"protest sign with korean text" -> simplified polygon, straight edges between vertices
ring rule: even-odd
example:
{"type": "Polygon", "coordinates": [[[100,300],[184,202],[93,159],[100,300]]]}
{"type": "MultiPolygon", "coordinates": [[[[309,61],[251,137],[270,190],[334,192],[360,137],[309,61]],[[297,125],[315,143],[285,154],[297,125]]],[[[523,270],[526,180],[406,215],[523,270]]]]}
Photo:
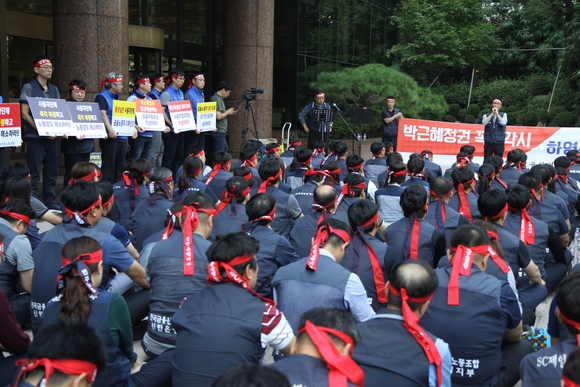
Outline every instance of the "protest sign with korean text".
{"type": "Polygon", "coordinates": [[[168,108],[170,115],[174,132],[178,133],[186,131],[191,131],[196,129],[196,123],[194,118],[192,109],[190,101],[176,101],[174,102],[168,102],[168,108]]]}
{"type": "Polygon", "coordinates": [[[163,115],[163,109],[159,100],[143,99],[135,99],[136,105],[136,113],[137,125],[147,131],[164,131],[166,126],[163,115]]]}
{"type": "Polygon", "coordinates": [[[20,104],[16,103],[14,104],[0,104],[0,147],[21,146],[21,121],[20,104]]]}
{"type": "Polygon", "coordinates": [[[212,131],[216,126],[216,102],[209,102],[205,103],[197,103],[197,123],[198,127],[201,132],[212,131]]]}
{"type": "MultiPolygon", "coordinates": [[[[484,139],[485,126],[481,124],[471,124],[418,120],[405,118],[400,120],[398,128],[397,151],[401,152],[404,158],[407,154],[428,150],[432,151],[436,156],[434,161],[442,165],[450,165],[455,163],[457,154],[461,146],[469,144],[476,147],[475,161],[479,163],[483,161],[484,139]]],[[[520,148],[528,155],[528,164],[533,165],[540,163],[551,163],[559,155],[564,155],[567,150],[577,148],[578,141],[570,140],[576,138],[579,128],[538,127],[514,126],[507,124],[506,129],[504,158],[511,149],[520,148]]]]}
{"type": "Polygon", "coordinates": [[[135,118],[136,106],[135,102],[131,102],[115,100],[114,99],[113,104],[112,120],[111,125],[117,136],[126,136],[131,137],[135,130],[135,118]]]}
{"type": "Polygon", "coordinates": [[[98,103],[90,102],[76,102],[68,101],[69,110],[75,129],[75,130],[71,135],[79,137],[80,136],[87,139],[94,138],[105,138],[107,134],[99,107],[98,103]]]}
{"type": "Polygon", "coordinates": [[[39,136],[55,136],[68,135],[74,132],[73,124],[71,118],[67,104],[64,99],[60,99],[38,98],[28,97],[28,102],[39,136]]]}

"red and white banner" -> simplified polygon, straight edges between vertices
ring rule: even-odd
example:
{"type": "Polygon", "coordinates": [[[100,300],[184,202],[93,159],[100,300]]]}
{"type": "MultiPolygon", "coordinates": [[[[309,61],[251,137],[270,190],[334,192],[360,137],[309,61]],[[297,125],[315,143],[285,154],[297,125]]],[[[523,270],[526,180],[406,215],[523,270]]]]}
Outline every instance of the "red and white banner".
{"type": "MultiPolygon", "coordinates": [[[[435,162],[442,165],[450,165],[454,163],[460,148],[464,145],[472,145],[476,147],[475,161],[481,164],[483,160],[484,140],[484,125],[456,123],[410,119],[399,119],[397,149],[405,157],[412,153],[419,153],[424,150],[429,150],[433,152],[435,162]]],[[[533,165],[539,163],[552,163],[556,157],[564,155],[569,149],[578,149],[578,144],[580,137],[580,128],[536,127],[513,126],[508,124],[506,132],[504,160],[508,151],[514,148],[521,148],[528,156],[528,165],[533,165]]]]}

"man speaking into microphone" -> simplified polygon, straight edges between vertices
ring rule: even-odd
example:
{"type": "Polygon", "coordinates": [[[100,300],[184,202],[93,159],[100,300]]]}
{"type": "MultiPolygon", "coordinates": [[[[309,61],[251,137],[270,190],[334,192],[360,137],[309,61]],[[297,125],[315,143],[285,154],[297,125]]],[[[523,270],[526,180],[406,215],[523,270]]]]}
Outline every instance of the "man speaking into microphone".
{"type": "Polygon", "coordinates": [[[308,146],[310,149],[314,149],[314,145],[316,141],[324,141],[328,143],[329,134],[332,130],[333,122],[316,122],[314,119],[314,111],[318,109],[325,109],[330,110],[331,108],[329,104],[325,103],[325,96],[324,91],[320,89],[316,89],[313,94],[313,102],[306,105],[299,115],[299,119],[305,131],[309,135],[308,146]]]}

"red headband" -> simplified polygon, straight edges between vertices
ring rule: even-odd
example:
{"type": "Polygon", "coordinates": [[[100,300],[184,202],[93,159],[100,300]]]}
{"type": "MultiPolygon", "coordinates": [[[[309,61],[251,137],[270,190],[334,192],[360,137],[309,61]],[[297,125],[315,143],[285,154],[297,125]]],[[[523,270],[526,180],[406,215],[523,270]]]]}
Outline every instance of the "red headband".
{"type": "Polygon", "coordinates": [[[24,373],[32,371],[40,366],[45,368],[45,385],[49,386],[49,380],[56,370],[68,375],[78,376],[84,373],[86,374],[85,379],[91,384],[93,384],[97,375],[97,365],[89,362],[73,359],[52,359],[42,358],[40,359],[25,359],[17,360],[15,364],[21,366],[17,377],[15,381],[14,385],[17,386],[24,373]]]}
{"type": "Polygon", "coordinates": [[[467,164],[468,166],[471,162],[472,161],[468,158],[470,157],[461,157],[457,159],[458,164],[459,162],[459,167],[461,167],[467,164]]]}
{"type": "Polygon", "coordinates": [[[495,219],[499,218],[505,214],[509,208],[507,202],[506,204],[500,212],[497,212],[499,213],[495,215],[490,217],[485,217],[484,220],[487,221],[492,220],[490,219],[495,219]]]}
{"type": "Polygon", "coordinates": [[[346,243],[350,242],[350,236],[348,232],[342,230],[334,229],[328,224],[323,225],[325,226],[320,226],[317,231],[310,251],[310,256],[307,262],[307,267],[315,271],[317,266],[318,259],[320,255],[319,249],[325,245],[329,238],[331,234],[335,234],[340,238],[346,243]]]}
{"type": "Polygon", "coordinates": [[[494,98],[493,103],[500,103],[498,104],[503,105],[502,101],[499,99],[495,99],[494,98]]]}
{"type": "Polygon", "coordinates": [[[564,387],[579,387],[579,385],[572,380],[565,376],[563,376],[562,380],[564,384],[564,387]]]}
{"type": "Polygon", "coordinates": [[[328,211],[327,209],[335,205],[338,196],[334,196],[333,200],[328,204],[324,206],[316,202],[316,201],[313,197],[313,203],[311,207],[312,209],[317,210],[321,210],[321,214],[317,223],[317,226],[319,226],[325,218],[328,211]]]}
{"type": "Polygon", "coordinates": [[[69,90],[81,90],[86,91],[86,87],[84,88],[82,88],[77,85],[69,85],[69,90]]]}
{"type": "Polygon", "coordinates": [[[562,318],[563,321],[567,324],[571,325],[576,329],[578,333],[576,335],[577,341],[580,346],[580,323],[577,322],[568,318],[563,314],[561,310],[560,309],[560,314],[562,318]]]}
{"type": "Polygon", "coordinates": [[[391,101],[395,101],[395,98],[387,98],[386,100],[387,102],[391,101]]]}
{"type": "Polygon", "coordinates": [[[251,166],[251,162],[257,159],[257,155],[256,153],[252,155],[248,160],[245,161],[240,165],[245,167],[247,166],[251,166]]]}
{"type": "Polygon", "coordinates": [[[362,167],[363,169],[364,163],[361,163],[359,164],[351,167],[347,167],[347,170],[350,172],[358,170],[360,170],[362,167]]]}
{"type": "Polygon", "coordinates": [[[151,82],[154,83],[160,82],[164,80],[163,78],[165,77],[162,76],[160,77],[159,77],[151,82]]]}
{"type": "Polygon", "coordinates": [[[103,89],[104,88],[106,83],[122,83],[123,79],[122,77],[118,77],[116,78],[106,79],[102,81],[101,85],[101,89],[103,89]]]}
{"type": "Polygon", "coordinates": [[[456,252],[453,258],[452,268],[448,285],[448,305],[459,305],[459,275],[470,276],[473,258],[474,253],[485,255],[489,254],[489,245],[483,245],[470,247],[466,247],[462,244],[457,247],[452,247],[451,250],[456,252]]]}
{"type": "Polygon", "coordinates": [[[269,154],[275,153],[275,152],[280,150],[279,146],[277,146],[273,148],[272,147],[269,151],[268,149],[266,153],[269,154]]]}
{"type": "Polygon", "coordinates": [[[442,380],[442,359],[436,345],[426,332],[422,329],[418,323],[419,319],[415,313],[413,312],[408,304],[408,301],[412,301],[418,303],[424,303],[432,299],[433,294],[427,297],[421,298],[410,298],[407,293],[407,290],[403,287],[399,290],[395,289],[392,285],[389,288],[389,292],[394,295],[401,298],[401,304],[404,321],[403,325],[423,349],[427,357],[428,361],[436,366],[437,374],[438,386],[441,386],[442,380]]]}
{"type": "Polygon", "coordinates": [[[330,174],[331,174],[335,175],[340,174],[341,171],[339,167],[338,169],[331,170],[327,169],[326,171],[330,174]]]}
{"type": "Polygon", "coordinates": [[[99,193],[99,196],[97,200],[86,209],[82,211],[73,211],[65,207],[64,208],[66,213],[71,216],[75,216],[75,212],[76,214],[77,212],[82,215],[84,215],[90,211],[93,207],[97,207],[101,205],[102,203],[102,199],[99,193]]]}
{"type": "Polygon", "coordinates": [[[31,226],[30,225],[31,218],[21,214],[13,212],[11,212],[5,209],[2,209],[0,212],[3,215],[19,220],[23,221],[27,226],[31,226]]]}
{"type": "Polygon", "coordinates": [[[142,78],[136,81],[135,82],[136,85],[142,84],[150,81],[150,79],[146,77],[147,78],[142,78]]]}
{"type": "Polygon", "coordinates": [[[102,207],[106,207],[107,206],[111,203],[112,203],[115,197],[114,193],[106,202],[102,204],[102,207]]]}
{"type": "Polygon", "coordinates": [[[92,182],[97,176],[100,177],[102,176],[102,172],[96,167],[95,167],[92,172],[87,175],[84,176],[77,179],[73,179],[73,183],[74,181],[83,180],[88,182],[92,182]]]}
{"type": "Polygon", "coordinates": [[[228,262],[214,261],[210,262],[208,266],[208,275],[207,280],[210,285],[215,282],[234,282],[251,293],[255,296],[269,304],[275,306],[275,301],[267,299],[261,296],[250,287],[249,282],[245,277],[231,267],[242,264],[256,258],[256,255],[246,255],[242,256],[236,257],[228,262]],[[225,278],[220,273],[220,268],[224,269],[225,273],[225,278]]]}
{"type": "Polygon", "coordinates": [[[290,145],[292,146],[296,146],[301,145],[301,141],[294,141],[296,142],[291,142],[290,145]]]}
{"type": "Polygon", "coordinates": [[[328,386],[347,386],[349,379],[355,386],[362,387],[364,384],[364,372],[349,355],[341,355],[335,345],[327,334],[331,334],[337,337],[344,342],[354,347],[354,340],[346,334],[337,330],[325,327],[316,326],[312,322],[307,320],[303,328],[299,330],[299,335],[306,332],[316,347],[329,370],[328,375],[328,386]]]}
{"type": "Polygon", "coordinates": [[[218,164],[220,163],[215,162],[214,167],[212,171],[205,182],[206,186],[207,184],[208,186],[215,177],[221,168],[222,169],[227,170],[227,168],[230,164],[232,160],[229,160],[223,164],[218,164]]]}
{"type": "Polygon", "coordinates": [[[184,236],[183,255],[184,275],[194,275],[194,260],[193,231],[196,230],[199,223],[197,212],[202,212],[211,215],[215,215],[215,210],[203,209],[198,209],[193,206],[200,203],[191,203],[191,205],[183,205],[181,214],[186,214],[186,217],[182,224],[182,232],[184,236]]]}
{"type": "Polygon", "coordinates": [[[519,212],[521,215],[521,222],[520,226],[519,239],[523,241],[527,245],[533,245],[534,243],[535,229],[534,224],[528,213],[527,209],[531,203],[528,202],[527,206],[520,210],[514,208],[508,205],[509,209],[514,212],[519,212]]]}
{"type": "Polygon", "coordinates": [[[198,157],[205,154],[204,150],[199,151],[201,152],[196,153],[192,153],[187,156],[189,157],[198,157]]]}
{"type": "Polygon", "coordinates": [[[472,223],[472,217],[471,210],[469,205],[469,201],[465,192],[465,185],[473,183],[476,180],[471,179],[466,182],[458,184],[457,189],[459,197],[460,206],[459,209],[459,213],[467,218],[472,223]]]}
{"type": "Polygon", "coordinates": [[[315,94],[314,97],[317,98],[323,97],[326,95],[323,93],[317,93],[319,94],[315,94]]]}
{"type": "Polygon", "coordinates": [[[231,203],[232,199],[235,197],[244,197],[249,194],[250,194],[250,186],[246,187],[238,196],[235,192],[237,188],[237,186],[236,185],[232,185],[231,189],[229,190],[224,191],[221,196],[224,199],[220,201],[220,203],[216,209],[216,215],[220,213],[227,205],[231,203]]]}
{"type": "Polygon", "coordinates": [[[52,64],[51,60],[46,58],[38,61],[34,64],[34,67],[39,67],[44,64],[52,64]]]}
{"type": "Polygon", "coordinates": [[[378,302],[383,303],[387,303],[388,301],[387,297],[384,291],[385,285],[385,281],[382,269],[378,258],[374,250],[364,235],[364,227],[371,226],[369,225],[375,224],[378,219],[378,212],[367,221],[357,227],[357,231],[362,241],[366,246],[369,255],[373,276],[373,281],[375,285],[375,288],[377,295],[378,302]]]}
{"type": "Polygon", "coordinates": [[[273,176],[269,177],[262,182],[257,192],[258,193],[265,193],[268,186],[272,185],[274,181],[275,181],[280,177],[282,173],[282,169],[280,168],[277,173],[273,176]]]}
{"type": "Polygon", "coordinates": [[[375,157],[379,157],[380,153],[383,153],[381,152],[386,151],[386,148],[384,147],[376,153],[374,155],[375,157]]]}

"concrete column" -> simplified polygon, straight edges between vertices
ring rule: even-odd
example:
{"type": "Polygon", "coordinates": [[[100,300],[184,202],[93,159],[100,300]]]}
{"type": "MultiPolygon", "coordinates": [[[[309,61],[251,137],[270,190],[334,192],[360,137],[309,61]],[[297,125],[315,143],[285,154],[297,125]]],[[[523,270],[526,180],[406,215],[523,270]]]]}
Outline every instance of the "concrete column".
{"type": "Polygon", "coordinates": [[[55,83],[64,99],[68,98],[68,83],[75,78],[83,80],[87,85],[87,101],[93,101],[96,94],[100,92],[100,84],[108,72],[114,71],[123,75],[126,80],[124,94],[128,92],[129,53],[128,38],[128,0],[53,0],[53,37],[55,70],[54,75],[55,83]]]}
{"type": "MultiPolygon", "coordinates": [[[[233,84],[234,88],[229,100],[239,100],[244,90],[254,87],[264,89],[264,94],[258,94],[256,99],[253,103],[253,107],[259,138],[272,137],[272,120],[274,33],[274,0],[225,0],[224,5],[223,79],[233,84]]],[[[230,152],[237,155],[243,145],[241,139],[246,113],[243,104],[237,114],[228,118],[228,132],[230,136],[230,152]]],[[[248,117],[248,125],[253,132],[254,127],[251,117],[248,117]]],[[[255,136],[251,133],[247,132],[246,141],[255,136]]],[[[226,100],[227,108],[231,107],[226,100]]]]}

